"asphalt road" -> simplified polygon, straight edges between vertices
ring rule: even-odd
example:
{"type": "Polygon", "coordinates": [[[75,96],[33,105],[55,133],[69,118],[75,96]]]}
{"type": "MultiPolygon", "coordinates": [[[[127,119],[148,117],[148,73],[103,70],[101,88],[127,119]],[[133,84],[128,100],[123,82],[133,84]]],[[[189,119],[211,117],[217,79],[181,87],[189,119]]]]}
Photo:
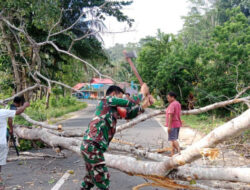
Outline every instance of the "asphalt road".
{"type": "MultiPolygon", "coordinates": [[[[73,170],[75,174],[71,174],[59,190],[79,190],[80,188],[81,181],[85,173],[85,167],[82,158],[72,152],[64,150],[66,158],[60,159],[47,158],[43,160],[36,160],[16,161],[8,163],[7,165],[3,167],[3,177],[5,180],[6,186],[6,190],[50,190],[64,174],[68,170],[73,170]]],[[[146,147],[153,147],[158,148],[164,144],[164,142],[166,147],[167,139],[164,132],[157,122],[153,118],[137,125],[133,128],[122,132],[115,135],[116,138],[141,144],[146,147]]],[[[74,117],[59,123],[63,125],[64,129],[73,130],[71,129],[85,130],[95,111],[96,101],[88,101],[89,107],[76,113],[74,117]]],[[[109,170],[111,175],[111,190],[129,190],[136,185],[147,182],[143,179],[135,176],[129,176],[126,174],[110,168],[109,170]]],[[[35,150],[32,152],[38,152],[49,153],[53,155],[55,154],[52,149],[43,149],[39,150],[35,150]]],[[[161,188],[146,187],[142,190],[160,190],[161,188]]],[[[14,157],[15,151],[11,150],[9,155],[14,157]]],[[[118,123],[120,124],[126,121],[122,121],[118,123]]]]}

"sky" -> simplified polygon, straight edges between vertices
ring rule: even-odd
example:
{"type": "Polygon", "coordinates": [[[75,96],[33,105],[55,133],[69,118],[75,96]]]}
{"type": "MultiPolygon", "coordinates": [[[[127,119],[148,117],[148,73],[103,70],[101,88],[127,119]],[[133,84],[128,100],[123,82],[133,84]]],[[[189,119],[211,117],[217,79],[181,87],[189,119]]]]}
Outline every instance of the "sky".
{"type": "Polygon", "coordinates": [[[177,34],[183,25],[183,21],[180,17],[187,15],[188,11],[188,4],[186,0],[134,0],[133,4],[122,9],[124,13],[135,20],[132,28],[129,28],[127,24],[118,22],[113,18],[107,18],[105,22],[108,32],[102,35],[104,42],[104,46],[108,48],[113,46],[117,43],[126,44],[129,42],[138,42],[142,38],[148,36],[152,36],[156,35],[158,29],[166,33],[172,33],[177,34]],[[122,32],[126,30],[128,32],[122,32]]]}

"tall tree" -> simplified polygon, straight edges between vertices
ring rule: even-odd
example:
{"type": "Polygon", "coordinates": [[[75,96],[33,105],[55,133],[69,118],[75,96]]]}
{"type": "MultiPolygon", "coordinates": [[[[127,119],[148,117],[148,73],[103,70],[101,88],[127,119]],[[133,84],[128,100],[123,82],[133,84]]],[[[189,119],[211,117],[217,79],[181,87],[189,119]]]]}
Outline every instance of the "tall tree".
{"type": "MultiPolygon", "coordinates": [[[[12,63],[12,72],[15,80],[14,85],[17,92],[22,90],[31,85],[34,81],[30,72],[35,70],[40,72],[51,79],[64,81],[62,80],[66,79],[55,73],[61,71],[65,73],[69,72],[69,69],[78,64],[73,58],[61,54],[46,41],[52,40],[55,46],[62,50],[73,54],[81,59],[89,60],[93,66],[104,64],[108,64],[108,59],[103,49],[99,33],[105,28],[103,21],[108,16],[112,16],[121,22],[127,22],[130,26],[133,20],[124,15],[121,10],[125,6],[131,4],[131,1],[107,1],[103,0],[89,1],[83,1],[77,0],[71,1],[65,0],[59,1],[36,1],[32,0],[26,1],[20,1],[8,0],[0,2],[0,7],[2,11],[0,16],[1,32],[1,40],[5,43],[1,47],[3,51],[8,51],[9,63],[12,63]],[[67,67],[61,65],[73,65],[67,67]],[[29,67],[26,66],[28,62],[29,67]]],[[[74,70],[76,75],[83,76],[82,69],[78,66],[79,70],[74,70]]],[[[86,72],[89,72],[85,64],[82,65],[86,72]]]]}

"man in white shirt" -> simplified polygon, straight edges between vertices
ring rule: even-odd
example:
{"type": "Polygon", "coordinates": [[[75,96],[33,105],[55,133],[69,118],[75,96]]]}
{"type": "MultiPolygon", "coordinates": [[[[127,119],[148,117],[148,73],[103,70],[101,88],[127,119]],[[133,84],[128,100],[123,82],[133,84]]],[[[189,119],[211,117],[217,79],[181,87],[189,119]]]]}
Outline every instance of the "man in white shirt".
{"type": "Polygon", "coordinates": [[[23,106],[20,107],[16,110],[0,109],[0,190],[4,189],[3,182],[1,176],[1,169],[2,165],[5,165],[6,163],[8,151],[7,141],[6,137],[7,129],[7,119],[15,117],[15,115],[19,115],[24,112],[24,111],[28,106],[29,108],[29,103],[27,102],[25,102],[23,106]]]}

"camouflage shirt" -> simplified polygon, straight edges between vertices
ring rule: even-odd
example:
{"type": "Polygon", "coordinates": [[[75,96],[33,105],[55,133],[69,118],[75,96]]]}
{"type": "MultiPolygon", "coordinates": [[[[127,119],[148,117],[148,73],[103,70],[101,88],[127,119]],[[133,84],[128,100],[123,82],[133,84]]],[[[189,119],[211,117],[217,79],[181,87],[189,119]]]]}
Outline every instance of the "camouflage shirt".
{"type": "Polygon", "coordinates": [[[144,95],[140,94],[137,96],[133,96],[130,100],[119,98],[112,96],[108,96],[100,101],[97,106],[96,109],[95,116],[90,123],[84,135],[83,140],[86,142],[91,142],[98,146],[105,151],[106,149],[107,151],[108,146],[114,135],[116,130],[116,126],[117,120],[119,117],[117,110],[117,107],[125,107],[127,111],[126,118],[127,119],[132,119],[134,118],[143,111],[140,105],[138,104],[143,100],[143,96],[144,95]]]}

